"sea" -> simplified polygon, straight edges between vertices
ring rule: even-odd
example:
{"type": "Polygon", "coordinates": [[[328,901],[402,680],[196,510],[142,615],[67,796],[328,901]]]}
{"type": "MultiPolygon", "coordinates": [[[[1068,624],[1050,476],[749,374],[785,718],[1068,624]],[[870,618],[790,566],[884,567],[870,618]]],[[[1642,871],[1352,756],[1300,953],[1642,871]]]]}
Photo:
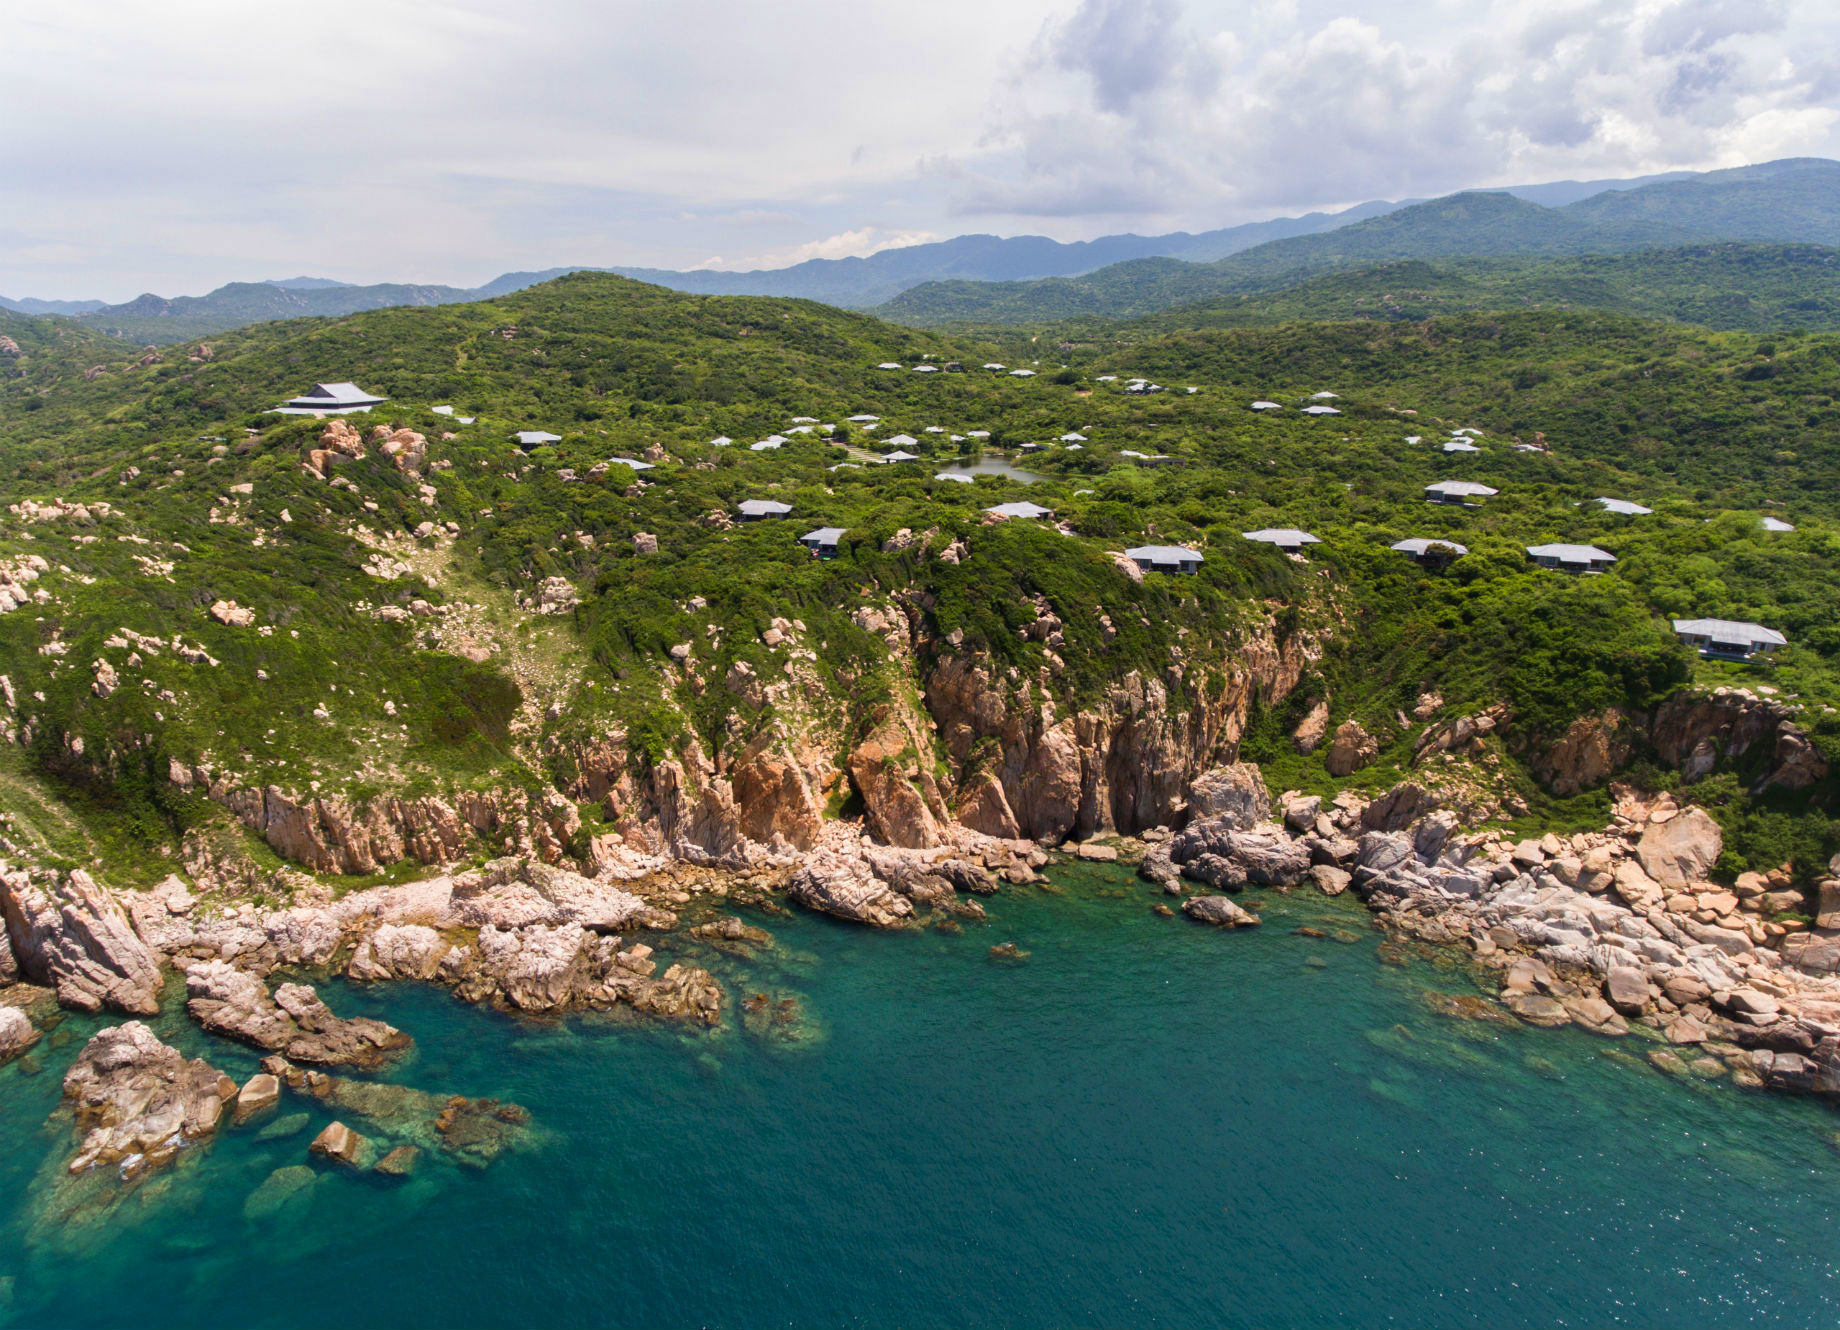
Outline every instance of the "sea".
{"type": "MultiPolygon", "coordinates": [[[[0,1073],[0,1326],[311,1327],[1815,1326],[1840,1318],[1840,1114],[1819,1104],[1658,1071],[1644,1040],[1447,1017],[1426,995],[1485,991],[1459,955],[1385,940],[1350,899],[1251,891],[1262,927],[1224,932],[1156,912],[1161,896],[1119,867],[1080,865],[987,899],[988,921],[887,934],[801,913],[741,912],[775,939],[758,949],[655,936],[661,959],[690,959],[717,972],[732,999],[714,1031],[594,1013],[536,1020],[463,1004],[433,985],[319,983],[335,1011],[390,1020],[417,1041],[383,1081],[521,1105],[530,1121],[486,1167],[461,1166],[436,1147],[406,1182],[311,1160],[307,1143],[335,1114],[306,1094],[184,1153],[172,1169],[132,1184],[63,1176],[75,1139],[59,1082],[91,1033],[119,1018],[66,1015],[31,1054],[0,1073]]],[[[154,1023],[164,1038],[243,1079],[258,1055],[195,1028],[175,1000],[154,1023]]]]}

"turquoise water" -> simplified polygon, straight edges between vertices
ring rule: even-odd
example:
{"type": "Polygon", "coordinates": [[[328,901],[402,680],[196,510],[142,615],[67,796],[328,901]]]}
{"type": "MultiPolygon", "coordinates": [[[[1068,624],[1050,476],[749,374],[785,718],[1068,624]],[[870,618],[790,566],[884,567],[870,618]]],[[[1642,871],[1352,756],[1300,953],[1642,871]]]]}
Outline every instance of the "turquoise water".
{"type": "MultiPolygon", "coordinates": [[[[461,1005],[436,988],[323,986],[337,1010],[388,1017],[419,1040],[395,1079],[432,1090],[512,1098],[534,1114],[526,1147],[475,1173],[433,1162],[406,1186],[328,1172],[277,1209],[247,1217],[245,1201],[275,1168],[300,1163],[325,1111],[286,1139],[257,1139],[276,1116],[230,1131],[112,1211],[47,1219],[46,1160],[67,1150],[68,1124],[52,1121],[61,1073],[98,1021],[68,1019],[29,1066],[0,1069],[0,1321],[77,1326],[787,1325],[1712,1325],[1829,1323],[1835,1318],[1840,1118],[1816,1104],[1667,1078],[1590,1035],[1454,1022],[1430,1013],[1424,990],[1471,991],[1465,974],[1429,954],[1388,965],[1358,905],[1264,894],[1265,928],[1228,934],[1153,915],[1150,891],[1111,870],[1069,870],[1060,894],[1009,888],[965,934],[876,934],[808,916],[762,918],[779,947],[752,963],[700,952],[738,991],[800,997],[809,1022],[768,1043],[738,1025],[709,1038],[595,1016],[535,1023],[461,1005]],[[1020,964],[991,961],[989,946],[1011,939],[1032,954],[1020,964]],[[1293,935],[1303,921],[1344,930],[1344,942],[1293,935]]],[[[161,1029],[240,1078],[253,1058],[173,1018],[161,1029]]]]}

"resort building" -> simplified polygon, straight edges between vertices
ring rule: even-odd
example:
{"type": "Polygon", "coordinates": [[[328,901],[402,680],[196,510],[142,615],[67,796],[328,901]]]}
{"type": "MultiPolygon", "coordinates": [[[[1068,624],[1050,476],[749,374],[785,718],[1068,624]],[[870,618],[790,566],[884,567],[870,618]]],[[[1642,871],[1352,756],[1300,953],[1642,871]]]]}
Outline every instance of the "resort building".
{"type": "Polygon", "coordinates": [[[514,437],[519,447],[527,451],[537,447],[553,445],[561,441],[561,436],[546,431],[536,430],[516,431],[514,437]]]}
{"type": "Polygon", "coordinates": [[[838,551],[838,543],[847,529],[831,527],[824,527],[807,533],[799,538],[800,542],[813,552],[814,556],[823,559],[834,558],[838,551]]]}
{"type": "Polygon", "coordinates": [[[745,500],[738,505],[738,511],[741,521],[751,521],[784,517],[792,511],[791,505],[775,501],[757,500],[745,500]]]}
{"type": "Polygon", "coordinates": [[[1673,629],[1683,642],[1698,649],[1703,657],[1727,659],[1749,659],[1759,655],[1766,655],[1777,647],[1787,645],[1786,636],[1755,623],[1714,619],[1676,620],[1672,621],[1673,629]]]}
{"type": "Polygon", "coordinates": [[[1303,546],[1307,544],[1322,543],[1313,534],[1293,528],[1282,528],[1278,529],[1263,529],[1243,533],[1245,539],[1271,544],[1290,554],[1300,553],[1303,546]]]}
{"type": "Polygon", "coordinates": [[[1492,497],[1500,493],[1497,489],[1478,482],[1457,480],[1436,482],[1426,486],[1427,498],[1433,502],[1470,506],[1467,501],[1472,498],[1492,497]]]}
{"type": "Polygon", "coordinates": [[[1204,559],[1200,552],[1186,547],[1156,546],[1145,546],[1126,550],[1124,554],[1143,570],[1168,573],[1195,574],[1204,559]]]}
{"type": "Polygon", "coordinates": [[[1542,567],[1578,574],[1595,574],[1603,572],[1615,560],[1615,556],[1594,546],[1563,543],[1553,543],[1527,547],[1528,555],[1542,567]]]}
{"type": "Polygon", "coordinates": [[[1053,516],[1053,510],[1027,501],[1013,501],[985,508],[984,512],[1007,518],[1035,519],[1053,516]]]}
{"type": "Polygon", "coordinates": [[[1453,541],[1430,538],[1409,538],[1395,543],[1389,547],[1395,551],[1404,553],[1422,564],[1440,566],[1468,553],[1467,547],[1453,541]]]}
{"type": "Polygon", "coordinates": [[[1600,496],[1595,501],[1607,512],[1630,516],[1651,515],[1655,510],[1632,502],[1600,496]]]}
{"type": "Polygon", "coordinates": [[[369,411],[372,407],[390,399],[368,393],[349,382],[317,384],[309,391],[289,400],[280,407],[274,409],[269,413],[289,415],[334,415],[369,411]]]}

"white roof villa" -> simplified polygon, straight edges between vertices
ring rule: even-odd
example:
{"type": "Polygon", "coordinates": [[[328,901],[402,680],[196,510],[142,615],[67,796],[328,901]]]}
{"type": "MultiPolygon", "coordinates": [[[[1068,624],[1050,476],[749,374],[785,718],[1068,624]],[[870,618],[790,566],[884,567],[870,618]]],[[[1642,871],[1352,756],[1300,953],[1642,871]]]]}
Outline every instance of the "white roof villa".
{"type": "Polygon", "coordinates": [[[885,442],[899,447],[916,444],[919,442],[916,438],[904,433],[899,433],[886,439],[885,442]]]}
{"type": "Polygon", "coordinates": [[[1594,546],[1560,543],[1551,543],[1527,547],[1528,554],[1542,567],[1577,573],[1598,573],[1615,561],[1615,556],[1594,546]]]}
{"type": "Polygon", "coordinates": [[[450,405],[437,405],[429,407],[431,412],[445,416],[453,416],[454,408],[450,405]]]}
{"type": "Polygon", "coordinates": [[[874,415],[865,413],[861,414],[853,415],[847,419],[852,423],[873,423],[878,422],[880,418],[874,415]]]}
{"type": "Polygon", "coordinates": [[[1600,496],[1595,501],[1609,512],[1628,516],[1651,515],[1655,510],[1632,502],[1600,496]]]}
{"type": "Polygon", "coordinates": [[[897,450],[891,453],[884,454],[882,458],[883,462],[888,463],[906,462],[920,459],[918,455],[902,450],[897,450]]]}
{"type": "Polygon", "coordinates": [[[710,441],[711,446],[718,447],[726,447],[732,445],[735,440],[725,435],[721,435],[710,441]]]}
{"type": "Polygon", "coordinates": [[[1760,525],[1763,530],[1771,532],[1793,532],[1796,528],[1790,523],[1771,516],[1766,516],[1761,519],[1760,525]]]}
{"type": "Polygon", "coordinates": [[[1339,395],[1330,391],[1320,391],[1312,394],[1313,400],[1339,400],[1339,395]]]}
{"type": "Polygon", "coordinates": [[[968,432],[967,437],[978,439],[986,439],[991,437],[991,432],[987,430],[975,430],[968,432]]]}
{"type": "Polygon", "coordinates": [[[1443,451],[1447,453],[1477,453],[1482,451],[1467,439],[1455,438],[1444,443],[1443,451]]]}
{"type": "Polygon", "coordinates": [[[310,390],[274,409],[269,413],[292,415],[327,415],[369,411],[372,407],[390,399],[368,393],[349,382],[318,383],[310,390]]]}
{"type": "Polygon", "coordinates": [[[913,366],[912,372],[919,373],[935,373],[939,372],[939,366],[927,364],[913,366]]]}
{"type": "Polygon", "coordinates": [[[933,479],[937,481],[948,481],[966,483],[974,483],[974,477],[968,473],[950,472],[942,472],[934,474],[933,479]]]}
{"type": "Polygon", "coordinates": [[[1751,622],[1731,621],[1716,619],[1674,619],[1671,625],[1682,641],[1697,648],[1706,656],[1748,658],[1757,654],[1766,654],[1776,647],[1788,645],[1786,637],[1780,633],[1751,622]]]}
{"type": "Polygon", "coordinates": [[[1035,376],[1035,371],[1027,369],[1016,369],[1009,371],[1010,376],[1015,377],[1031,377],[1035,376]]]}
{"type": "Polygon", "coordinates": [[[817,423],[817,418],[808,416],[796,416],[792,418],[792,424],[813,424],[817,423]]]}
{"type": "Polygon", "coordinates": [[[945,428],[937,425],[930,425],[924,428],[924,432],[931,433],[946,433],[945,428]]]}
{"type": "Polygon", "coordinates": [[[1301,409],[1303,414],[1315,416],[1333,416],[1342,414],[1338,408],[1322,405],[1312,405],[1301,409]]]}
{"type": "Polygon", "coordinates": [[[824,527],[807,533],[799,538],[800,543],[818,554],[835,553],[839,541],[846,532],[844,528],[824,527]]]}
{"type": "Polygon", "coordinates": [[[1025,518],[1032,519],[1053,515],[1053,510],[1027,501],[1015,501],[988,507],[983,512],[999,515],[1006,518],[1025,518]]]}
{"type": "Polygon", "coordinates": [[[536,430],[516,431],[514,436],[519,446],[526,449],[554,444],[561,441],[561,436],[546,431],[536,430]]]}
{"type": "Polygon", "coordinates": [[[785,440],[777,438],[770,438],[750,445],[750,451],[762,451],[777,450],[782,447],[785,440]]]}
{"type": "Polygon", "coordinates": [[[618,464],[627,466],[635,472],[654,469],[656,464],[648,461],[624,457],[614,457],[608,459],[610,464],[618,464]]]}
{"type": "Polygon", "coordinates": [[[1256,411],[1282,410],[1282,404],[1267,400],[1260,400],[1252,402],[1249,408],[1256,411]]]}
{"type": "Polygon", "coordinates": [[[1267,528],[1243,533],[1245,539],[1271,544],[1289,552],[1298,552],[1304,544],[1321,543],[1320,539],[1307,532],[1292,528],[1267,528]]]}
{"type": "Polygon", "coordinates": [[[1145,571],[1172,572],[1194,574],[1205,557],[1199,552],[1186,547],[1158,546],[1144,546],[1126,550],[1125,555],[1145,571]]]}
{"type": "Polygon", "coordinates": [[[882,362],[876,367],[881,370],[901,370],[905,368],[902,364],[895,362],[882,362]]]}
{"type": "Polygon", "coordinates": [[[1068,443],[1088,441],[1086,436],[1076,431],[1072,431],[1059,436],[1059,441],[1068,443]]]}
{"type": "Polygon", "coordinates": [[[984,364],[982,368],[989,371],[1002,371],[1007,368],[1005,365],[993,362],[984,364]]]}
{"type": "Polygon", "coordinates": [[[792,510],[791,506],[782,502],[763,500],[745,500],[738,505],[738,510],[743,520],[755,520],[788,515],[792,510]]]}
{"type": "Polygon", "coordinates": [[[1409,538],[1390,545],[1391,550],[1405,553],[1416,559],[1424,559],[1429,555],[1435,557],[1453,557],[1468,554],[1467,547],[1454,541],[1431,538],[1409,538]]]}
{"type": "Polygon", "coordinates": [[[1489,497],[1500,493],[1497,489],[1478,482],[1458,480],[1448,480],[1429,484],[1424,488],[1433,502],[1461,503],[1468,497],[1489,497]]]}

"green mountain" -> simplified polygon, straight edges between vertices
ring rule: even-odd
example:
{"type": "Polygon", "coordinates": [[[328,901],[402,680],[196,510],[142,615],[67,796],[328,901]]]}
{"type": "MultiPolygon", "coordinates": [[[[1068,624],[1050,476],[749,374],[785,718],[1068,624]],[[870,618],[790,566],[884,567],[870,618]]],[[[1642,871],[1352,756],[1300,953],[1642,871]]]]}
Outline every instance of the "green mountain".
{"type": "MultiPolygon", "coordinates": [[[[1167,819],[1192,764],[1178,735],[1232,726],[1277,782],[1320,791],[1381,787],[1413,771],[1422,698],[1435,718],[1502,708],[1493,738],[1436,775],[1464,786],[1478,818],[1602,825],[1605,772],[1567,785],[1562,741],[1579,719],[1646,716],[1687,683],[1766,679],[1801,712],[1811,751],[1839,758],[1840,614],[1840,336],[1759,337],[1560,310],[1256,328],[1104,328],[1039,364],[1039,349],[915,331],[809,302],[685,295],[604,275],[577,274],[496,300],[263,324],[214,339],[211,360],[169,359],[85,378],[90,351],[39,343],[31,393],[0,395],[0,581],[16,609],[1,613],[0,811],[13,856],[90,865],[120,883],[146,882],[202,855],[274,882],[280,856],[333,882],[419,856],[494,855],[508,842],[574,861],[620,841],[723,860],[748,843],[810,847],[828,819],[861,812],[879,836],[910,841],[946,815],[1047,839],[1167,819]],[[1792,642],[1770,668],[1699,663],[1667,630],[1668,615],[1757,620],[1792,642]],[[1318,702],[1378,737],[1374,762],[1345,778],[1283,737],[1318,702]],[[317,380],[355,382],[389,401],[339,423],[267,413],[317,380]],[[1608,576],[1577,579],[1533,567],[1523,547],[1553,540],[1597,544],[1619,557],[1608,576]],[[1206,554],[1198,577],[1127,573],[1117,556],[1141,544],[1185,544],[1206,554]],[[1407,535],[1461,541],[1471,552],[1445,572],[1422,569],[1388,547],[1407,535]],[[1427,483],[1481,479],[1501,492],[1475,509],[1425,503],[1427,483]],[[1240,533],[1298,525],[1323,538],[1302,564],[1240,533]],[[978,445],[1011,468],[959,484],[932,475],[978,445]],[[816,560],[796,538],[818,526],[843,529],[835,557],[816,560]],[[876,442],[900,432],[921,462],[875,466],[876,442]],[[1059,521],[994,520],[985,509],[1027,498],[1059,521]],[[1445,454],[1437,442],[1457,424],[1481,430],[1478,453],[1445,454]],[[789,504],[783,521],[737,521],[748,498],[789,504]],[[1038,373],[880,368],[1004,361],[1038,373]],[[1639,520],[1604,513],[1600,494],[1656,508],[1639,520]],[[1340,416],[1311,418],[1295,407],[1333,390],[1340,416]],[[561,436],[527,455],[511,436],[529,428],[561,436]],[[440,808],[465,847],[426,838],[440,808]],[[1125,391],[1132,373],[1169,385],[1157,395],[1125,391]],[[1797,531],[1763,532],[1761,514],[1788,516],[1797,531]]],[[[1729,866],[1819,865],[1840,846],[1830,781],[1763,790],[1775,747],[1719,757],[1698,791],[1727,823],[1729,866]]],[[[1669,763],[1664,743],[1633,719],[1612,766],[1669,763]]]]}
{"type": "Polygon", "coordinates": [[[997,323],[1045,322],[1075,317],[1126,317],[1227,296],[1246,295],[1290,286],[1327,272],[1411,259],[1563,256],[1628,252],[1717,240],[1770,240],[1832,245],[1840,242],[1840,163],[1800,160],[1598,194],[1554,209],[1503,193],[1464,193],[1401,209],[1327,233],[1279,240],[1203,265],[1123,265],[1056,282],[993,284],[952,283],[919,285],[877,310],[885,317],[921,327],[950,322],[997,323]]]}

